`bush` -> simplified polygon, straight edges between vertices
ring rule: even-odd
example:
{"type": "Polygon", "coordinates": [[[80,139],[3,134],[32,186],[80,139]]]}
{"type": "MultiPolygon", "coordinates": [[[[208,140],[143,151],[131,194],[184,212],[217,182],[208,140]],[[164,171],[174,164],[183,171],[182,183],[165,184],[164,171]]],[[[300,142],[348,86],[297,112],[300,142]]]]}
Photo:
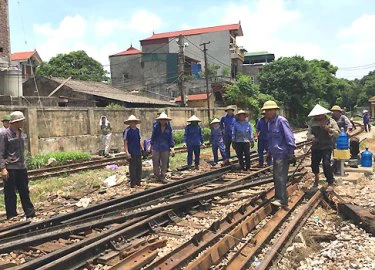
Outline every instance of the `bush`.
{"type": "Polygon", "coordinates": [[[203,137],[205,142],[208,141],[209,141],[210,136],[211,132],[210,128],[203,128],[203,137]]]}
{"type": "Polygon", "coordinates": [[[184,143],[184,130],[179,130],[177,131],[173,131],[173,136],[175,144],[176,145],[184,143]]]}
{"type": "Polygon", "coordinates": [[[26,156],[26,164],[28,169],[37,169],[47,165],[49,159],[52,158],[56,159],[56,161],[54,165],[62,165],[72,161],[81,161],[90,160],[91,158],[90,154],[82,152],[53,152],[43,155],[37,155],[33,157],[29,155],[26,156]]]}
{"type": "Polygon", "coordinates": [[[110,104],[106,106],[106,108],[111,109],[124,109],[125,107],[119,104],[115,103],[110,103],[110,104]]]}

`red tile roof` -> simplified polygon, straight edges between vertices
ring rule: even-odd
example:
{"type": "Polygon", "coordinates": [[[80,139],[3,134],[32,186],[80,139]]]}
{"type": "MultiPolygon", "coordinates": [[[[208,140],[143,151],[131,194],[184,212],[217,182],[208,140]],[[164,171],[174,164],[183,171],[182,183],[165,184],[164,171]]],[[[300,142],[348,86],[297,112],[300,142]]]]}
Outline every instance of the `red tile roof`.
{"type": "Polygon", "coordinates": [[[137,49],[132,46],[130,46],[127,50],[120,52],[116,54],[110,56],[116,56],[131,55],[140,54],[143,52],[137,49]]]}
{"type": "Polygon", "coordinates": [[[16,52],[11,54],[11,61],[27,60],[31,58],[36,52],[35,49],[34,51],[20,52],[16,52]]]}
{"type": "Polygon", "coordinates": [[[228,25],[223,25],[211,27],[201,28],[192,29],[188,30],[184,30],[172,32],[168,32],[156,34],[153,34],[152,36],[145,39],[141,40],[141,42],[143,41],[168,38],[176,37],[180,35],[186,36],[195,35],[206,33],[224,31],[239,31],[238,35],[242,36],[243,35],[242,31],[241,24],[230,24],[228,25]]]}
{"type": "MultiPolygon", "coordinates": [[[[196,94],[192,95],[188,95],[187,98],[188,101],[194,101],[203,100],[207,100],[207,94],[196,94]]],[[[181,96],[179,96],[175,98],[175,102],[181,102],[181,96]]]]}

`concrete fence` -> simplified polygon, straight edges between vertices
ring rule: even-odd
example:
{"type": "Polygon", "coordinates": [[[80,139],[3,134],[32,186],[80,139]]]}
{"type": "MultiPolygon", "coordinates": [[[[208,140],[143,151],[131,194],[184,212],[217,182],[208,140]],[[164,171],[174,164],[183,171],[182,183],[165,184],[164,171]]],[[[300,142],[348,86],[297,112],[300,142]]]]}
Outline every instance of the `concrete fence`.
{"type": "MultiPolygon", "coordinates": [[[[111,123],[113,129],[112,142],[112,147],[123,149],[122,133],[125,127],[123,121],[133,114],[143,121],[139,126],[141,130],[142,137],[146,138],[151,136],[153,121],[159,109],[136,108],[128,109],[83,108],[63,108],[59,107],[53,108],[36,108],[0,106],[0,117],[15,110],[20,110],[25,114],[26,120],[24,128],[28,136],[28,148],[31,155],[35,155],[39,153],[47,153],[57,151],[81,151],[93,154],[98,152],[101,144],[101,140],[99,122],[101,115],[106,115],[111,123]]],[[[172,119],[171,124],[174,130],[182,129],[186,126],[186,121],[191,115],[196,114],[202,121],[202,126],[208,126],[208,109],[202,108],[168,108],[167,113],[172,119]]],[[[216,108],[211,110],[211,116],[220,117],[224,114],[224,108],[216,108]]]]}

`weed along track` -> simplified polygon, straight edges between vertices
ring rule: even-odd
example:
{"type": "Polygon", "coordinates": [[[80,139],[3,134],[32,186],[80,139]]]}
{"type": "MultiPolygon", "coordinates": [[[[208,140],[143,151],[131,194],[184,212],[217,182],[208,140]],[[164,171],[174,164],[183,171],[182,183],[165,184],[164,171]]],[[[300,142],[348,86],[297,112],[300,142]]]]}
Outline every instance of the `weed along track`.
{"type": "MultiPolygon", "coordinates": [[[[310,182],[307,172],[302,166],[291,167],[289,173],[288,190],[290,201],[287,208],[277,208],[271,204],[275,194],[273,187],[272,167],[258,168],[252,167],[250,171],[237,171],[235,163],[227,166],[198,172],[155,187],[113,199],[72,212],[33,223],[21,223],[0,229],[0,250],[1,258],[15,261],[18,269],[179,269],[246,269],[252,266],[255,258],[262,257],[262,262],[256,265],[257,269],[267,269],[281,252],[298,227],[302,226],[313,210],[324,199],[320,190],[305,192],[310,182]]],[[[306,141],[297,144],[298,159],[304,159],[306,155],[303,149],[311,143],[306,141]]],[[[254,152],[252,162],[257,160],[254,152]]]]}

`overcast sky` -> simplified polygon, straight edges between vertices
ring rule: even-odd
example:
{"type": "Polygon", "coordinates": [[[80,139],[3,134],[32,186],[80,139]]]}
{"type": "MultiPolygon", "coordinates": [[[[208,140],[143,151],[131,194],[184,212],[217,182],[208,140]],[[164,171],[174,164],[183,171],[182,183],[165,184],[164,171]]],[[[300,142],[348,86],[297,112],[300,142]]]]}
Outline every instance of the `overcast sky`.
{"type": "Polygon", "coordinates": [[[134,47],[140,48],[139,40],[150,36],[155,33],[241,22],[245,37],[238,38],[238,42],[249,51],[268,51],[274,53],[277,58],[283,56],[301,55],[308,59],[325,59],[339,67],[338,76],[350,79],[362,76],[375,69],[375,1],[371,0],[255,0],[239,1],[217,0],[162,1],[94,0],[9,0],[12,52],[37,49],[44,61],[60,53],[65,53],[74,50],[84,50],[104,65],[109,65],[108,56],[128,48],[131,42],[134,47]]]}

